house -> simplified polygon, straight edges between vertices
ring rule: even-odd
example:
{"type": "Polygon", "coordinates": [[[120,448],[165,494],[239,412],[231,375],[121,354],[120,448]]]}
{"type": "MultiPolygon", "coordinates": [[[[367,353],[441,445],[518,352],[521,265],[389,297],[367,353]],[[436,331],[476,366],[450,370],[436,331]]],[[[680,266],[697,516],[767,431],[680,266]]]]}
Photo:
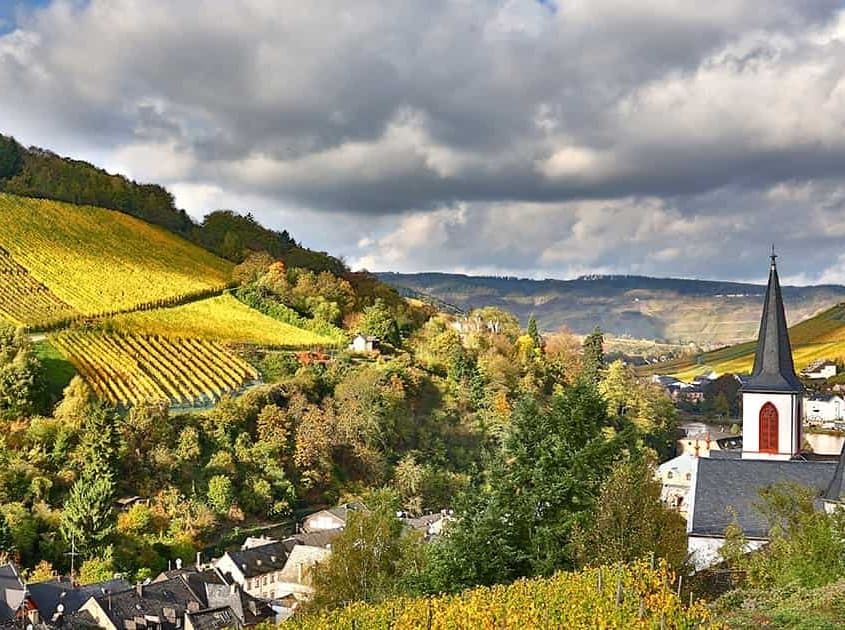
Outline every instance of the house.
{"type": "Polygon", "coordinates": [[[742,436],[733,433],[712,429],[702,424],[695,423],[686,427],[686,435],[678,440],[676,445],[678,454],[685,454],[697,457],[719,456],[723,454],[737,454],[741,452],[742,444],[742,436]]]}
{"type": "Polygon", "coordinates": [[[86,625],[117,630],[125,630],[182,628],[192,624],[194,628],[250,627],[274,619],[275,613],[267,604],[244,592],[238,584],[226,582],[222,575],[212,570],[201,571],[186,569],[169,578],[160,576],[153,582],[114,592],[106,590],[89,598],[77,613],[68,616],[64,626],[76,627],[86,625]]]}
{"type": "Polygon", "coordinates": [[[803,388],[795,372],[774,252],[771,261],[752,374],[742,385],[742,449],[725,457],[696,457],[689,497],[687,529],[689,550],[693,564],[700,569],[718,562],[726,528],[736,520],[749,542],[748,549],[758,548],[767,542],[768,524],[758,509],[761,491],[779,481],[791,481],[811,489],[829,505],[841,500],[841,472],[845,466],[845,448],[839,462],[812,461],[803,451],[802,418],[803,388]]]}
{"type": "Polygon", "coordinates": [[[137,630],[141,629],[174,630],[183,627],[186,613],[203,610],[202,600],[192,590],[184,579],[178,577],[158,582],[154,582],[146,585],[140,584],[133,588],[115,592],[102,593],[91,597],[78,611],[93,619],[96,625],[107,630],[137,630]]]}
{"type": "Polygon", "coordinates": [[[220,630],[233,628],[239,630],[244,627],[242,623],[229,606],[211,609],[193,613],[187,613],[185,616],[185,630],[220,630]]]}
{"type": "Polygon", "coordinates": [[[353,339],[349,346],[349,349],[358,353],[370,353],[379,350],[380,344],[380,338],[375,336],[365,335],[358,333],[353,339]]]}
{"type": "Polygon", "coordinates": [[[313,513],[303,520],[302,532],[308,533],[325,530],[342,529],[346,524],[349,514],[356,511],[368,511],[364,503],[356,502],[344,504],[331,508],[313,513]]]}
{"type": "Polygon", "coordinates": [[[837,375],[837,366],[836,362],[828,359],[820,359],[813,362],[802,370],[801,374],[806,378],[811,379],[826,379],[837,375]]]}
{"type": "Polygon", "coordinates": [[[26,587],[15,564],[9,563],[0,567],[0,624],[6,624],[21,616],[25,609],[26,595],[26,587]]]}
{"type": "Polygon", "coordinates": [[[695,455],[684,453],[658,466],[657,475],[662,484],[661,499],[667,507],[676,510],[686,518],[688,510],[688,497],[692,483],[692,478],[695,468],[695,455]]]}
{"type": "Polygon", "coordinates": [[[453,510],[443,510],[439,512],[423,515],[419,517],[408,517],[402,516],[400,519],[406,527],[421,532],[427,541],[441,534],[444,526],[448,522],[452,520],[453,510]]]}
{"type": "Polygon", "coordinates": [[[254,597],[265,600],[275,599],[279,594],[279,581],[289,555],[288,548],[284,542],[273,542],[235,551],[228,551],[220,558],[214,562],[215,569],[223,575],[228,580],[238,584],[248,593],[254,597]]]}
{"type": "Polygon", "coordinates": [[[331,555],[331,549],[299,544],[295,544],[291,549],[284,567],[281,572],[277,574],[276,591],[276,597],[281,598],[292,596],[298,601],[307,600],[313,595],[314,591],[311,578],[312,572],[315,566],[327,560],[331,555]]]}
{"type": "Polygon", "coordinates": [[[62,625],[63,620],[77,612],[87,600],[94,596],[131,589],[132,585],[127,581],[120,579],[81,586],[75,583],[68,577],[60,576],[50,580],[31,584],[27,587],[30,600],[34,606],[35,614],[35,621],[40,621],[54,625],[62,625]]]}
{"type": "Polygon", "coordinates": [[[816,425],[822,425],[842,420],[845,409],[845,398],[837,394],[815,394],[814,396],[803,398],[804,420],[807,424],[816,425]]]}

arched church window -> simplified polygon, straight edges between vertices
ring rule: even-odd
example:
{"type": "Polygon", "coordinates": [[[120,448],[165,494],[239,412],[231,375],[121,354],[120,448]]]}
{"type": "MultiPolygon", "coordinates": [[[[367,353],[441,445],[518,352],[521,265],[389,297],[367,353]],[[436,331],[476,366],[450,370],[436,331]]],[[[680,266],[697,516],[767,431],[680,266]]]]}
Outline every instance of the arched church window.
{"type": "Polygon", "coordinates": [[[770,452],[774,453],[778,452],[778,411],[772,403],[768,402],[760,409],[759,420],[759,450],[762,452],[770,452]]]}

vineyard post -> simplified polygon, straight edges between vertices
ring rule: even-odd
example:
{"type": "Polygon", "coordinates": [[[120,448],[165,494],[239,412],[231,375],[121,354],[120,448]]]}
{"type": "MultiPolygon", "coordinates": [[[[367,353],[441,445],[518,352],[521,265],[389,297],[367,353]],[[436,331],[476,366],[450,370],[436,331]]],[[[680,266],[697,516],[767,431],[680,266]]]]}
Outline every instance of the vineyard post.
{"type": "Polygon", "coordinates": [[[601,594],[603,590],[603,573],[601,568],[600,566],[598,573],[598,581],[597,588],[599,593],[601,594]]]}
{"type": "Polygon", "coordinates": [[[678,579],[678,583],[677,594],[679,599],[680,599],[682,591],[683,575],[679,575],[678,579]]]}
{"type": "Polygon", "coordinates": [[[623,581],[620,576],[617,583],[616,593],[615,604],[617,608],[622,604],[624,598],[623,585],[623,581]]]}
{"type": "Polygon", "coordinates": [[[433,619],[432,600],[430,596],[428,599],[428,613],[427,630],[431,630],[432,626],[433,619]]]}

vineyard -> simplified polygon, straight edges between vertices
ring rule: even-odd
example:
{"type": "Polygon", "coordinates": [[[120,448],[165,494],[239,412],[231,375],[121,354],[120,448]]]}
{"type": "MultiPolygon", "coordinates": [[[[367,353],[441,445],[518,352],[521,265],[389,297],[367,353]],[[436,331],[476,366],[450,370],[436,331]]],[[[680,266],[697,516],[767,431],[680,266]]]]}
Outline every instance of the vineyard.
{"type": "Polygon", "coordinates": [[[699,601],[686,606],[674,589],[675,577],[664,566],[652,570],[646,562],[585,570],[578,573],[559,573],[550,578],[524,579],[511,584],[475,589],[456,595],[424,599],[400,599],[373,605],[357,603],[339,611],[309,616],[295,617],[286,623],[294,630],[389,628],[408,630],[471,630],[488,628],[521,630],[527,628],[587,628],[642,629],[663,628],[684,629],[725,627],[712,621],[708,609],[699,601]]]}
{"type": "Polygon", "coordinates": [[[230,342],[254,344],[279,348],[298,348],[318,346],[337,346],[340,340],[287,324],[257,311],[228,294],[172,308],[122,314],[108,321],[108,325],[119,331],[175,337],[189,336],[230,342]]]}
{"type": "MultiPolygon", "coordinates": [[[[789,332],[793,350],[793,356],[796,368],[801,369],[817,359],[826,358],[835,359],[845,357],[845,304],[840,304],[791,327],[789,332]]],[[[683,380],[690,380],[698,375],[714,371],[718,374],[731,373],[749,373],[753,366],[756,341],[723,348],[695,356],[686,357],[641,368],[640,373],[644,375],[656,373],[672,375],[683,380]]]]}
{"type": "Polygon", "coordinates": [[[57,297],[46,287],[31,276],[28,271],[15,262],[7,252],[0,247],[0,318],[4,318],[17,325],[30,324],[46,324],[74,317],[77,313],[72,308],[57,297]]]}
{"type": "MultiPolygon", "coordinates": [[[[62,303],[83,314],[92,315],[127,310],[165,300],[224,288],[230,280],[231,264],[163,229],[118,212],[51,201],[0,194],[0,245],[28,274],[3,273],[2,286],[4,290],[30,294],[35,285],[46,287],[56,298],[55,308],[62,303]]],[[[32,323],[51,307],[42,301],[38,305],[25,307],[22,300],[18,315],[25,315],[23,308],[35,308],[26,319],[15,316],[16,321],[32,323]]],[[[49,319],[60,319],[51,313],[49,319]]]]}
{"type": "Polygon", "coordinates": [[[53,344],[62,351],[90,385],[98,397],[119,406],[128,407],[142,402],[169,401],[171,405],[182,407],[207,405],[217,401],[225,394],[236,392],[259,377],[257,371],[219,343],[193,338],[170,339],[149,335],[70,331],[52,337],[53,344]]]}

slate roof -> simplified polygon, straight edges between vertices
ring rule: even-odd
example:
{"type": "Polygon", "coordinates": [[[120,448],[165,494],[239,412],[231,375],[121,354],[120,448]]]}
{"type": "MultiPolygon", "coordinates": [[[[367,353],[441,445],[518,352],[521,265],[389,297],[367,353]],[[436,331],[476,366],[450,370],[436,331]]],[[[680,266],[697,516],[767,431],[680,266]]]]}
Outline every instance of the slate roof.
{"type": "Polygon", "coordinates": [[[177,628],[177,620],[181,625],[181,620],[189,607],[196,607],[198,612],[203,606],[201,599],[191,590],[184,579],[178,577],[144,585],[140,594],[137,587],[109,594],[102,594],[95,597],[96,601],[118,628],[127,628],[126,622],[134,622],[135,618],[150,616],[158,618],[161,628],[165,630],[177,628]]]}
{"type": "Polygon", "coordinates": [[[227,606],[202,611],[195,613],[188,613],[187,617],[189,618],[192,625],[195,630],[221,630],[225,628],[234,628],[241,629],[243,625],[240,620],[232,609],[227,606]]]}
{"type": "Polygon", "coordinates": [[[776,264],[776,255],[772,253],[769,278],[759,332],[753,372],[750,379],[741,388],[746,392],[771,392],[800,393],[804,389],[795,373],[781,291],[776,264]]]}
{"type": "Polygon", "coordinates": [[[304,545],[314,547],[328,548],[336,538],[340,535],[342,530],[336,529],[322,530],[306,533],[299,533],[284,539],[284,544],[289,552],[295,545],[304,545]]]}
{"type": "Polygon", "coordinates": [[[108,592],[117,592],[130,589],[132,585],[124,580],[116,580],[76,587],[69,578],[61,577],[49,581],[30,584],[28,588],[30,597],[36,606],[42,618],[48,620],[57,612],[56,608],[60,603],[64,606],[63,615],[69,615],[74,613],[91,597],[104,594],[108,592]]]}
{"type": "Polygon", "coordinates": [[[223,608],[229,608],[245,626],[253,626],[274,616],[274,612],[267,603],[247,593],[237,584],[228,585],[212,584],[205,584],[205,596],[208,608],[216,609],[223,608]]]}
{"type": "Polygon", "coordinates": [[[249,578],[262,575],[272,571],[279,570],[284,567],[288,554],[285,543],[281,542],[276,542],[244,550],[226,552],[242,572],[245,578],[249,578]]]}
{"type": "Polygon", "coordinates": [[[704,536],[722,536],[733,518],[730,508],[735,510],[739,524],[748,538],[764,539],[768,537],[769,525],[755,505],[761,504],[760,491],[778,482],[793,482],[812,489],[820,496],[828,490],[838,465],[833,461],[768,460],[700,458],[692,490],[692,503],[688,528],[690,534],[704,536]]]}
{"type": "Polygon", "coordinates": [[[0,567],[0,623],[14,619],[17,611],[24,600],[26,590],[16,567],[12,562],[0,567]]]}

